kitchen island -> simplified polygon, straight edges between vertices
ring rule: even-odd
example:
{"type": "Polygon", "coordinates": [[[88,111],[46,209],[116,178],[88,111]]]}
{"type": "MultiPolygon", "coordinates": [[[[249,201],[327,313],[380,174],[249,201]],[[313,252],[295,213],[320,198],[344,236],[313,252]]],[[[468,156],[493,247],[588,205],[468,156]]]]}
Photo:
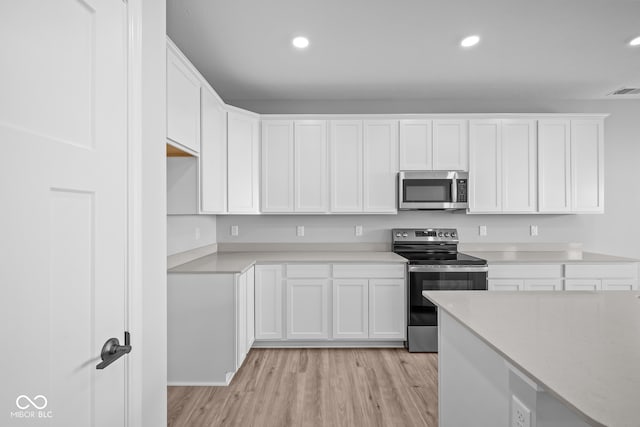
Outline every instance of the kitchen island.
{"type": "Polygon", "coordinates": [[[640,408],[638,394],[640,387],[640,292],[443,292],[431,291],[422,293],[439,307],[439,406],[440,426],[485,425],[509,427],[513,425],[550,426],[640,426],[640,408]],[[521,424],[513,424],[513,417],[520,417],[521,424]]]}

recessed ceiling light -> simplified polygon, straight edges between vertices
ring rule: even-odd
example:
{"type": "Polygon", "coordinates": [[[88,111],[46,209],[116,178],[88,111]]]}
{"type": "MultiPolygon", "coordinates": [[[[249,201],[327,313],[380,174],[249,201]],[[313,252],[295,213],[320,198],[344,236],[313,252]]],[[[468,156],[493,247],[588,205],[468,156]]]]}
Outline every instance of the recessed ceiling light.
{"type": "Polygon", "coordinates": [[[299,49],[303,49],[308,47],[309,45],[309,41],[306,37],[298,36],[300,37],[295,37],[292,41],[293,46],[299,49]]]}
{"type": "Polygon", "coordinates": [[[640,46],[640,36],[631,40],[629,43],[630,46],[640,46]]]}
{"type": "Polygon", "coordinates": [[[476,35],[472,35],[465,38],[459,44],[463,47],[471,47],[475,45],[480,41],[480,37],[476,35]]]}

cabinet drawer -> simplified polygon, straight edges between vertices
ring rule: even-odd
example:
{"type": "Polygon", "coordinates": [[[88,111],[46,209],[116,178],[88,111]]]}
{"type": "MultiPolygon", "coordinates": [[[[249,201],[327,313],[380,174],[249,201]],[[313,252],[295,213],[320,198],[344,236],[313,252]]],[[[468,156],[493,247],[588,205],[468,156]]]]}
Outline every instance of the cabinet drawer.
{"type": "Polygon", "coordinates": [[[335,278],[404,278],[405,271],[406,267],[405,264],[333,264],[333,273],[335,278]]]}
{"type": "Polygon", "coordinates": [[[330,278],[330,264],[286,264],[286,277],[291,278],[330,278]]]}
{"type": "Polygon", "coordinates": [[[488,278],[521,278],[525,279],[530,278],[562,278],[562,264],[531,264],[519,265],[503,264],[493,265],[489,264],[488,278]]]}
{"type": "Polygon", "coordinates": [[[524,289],[524,281],[520,279],[488,279],[488,291],[520,291],[524,289]]]}
{"type": "Polygon", "coordinates": [[[567,278],[636,278],[638,273],[638,268],[637,264],[631,263],[617,263],[613,264],[594,264],[590,265],[578,264],[567,264],[565,267],[565,274],[567,278]]]}

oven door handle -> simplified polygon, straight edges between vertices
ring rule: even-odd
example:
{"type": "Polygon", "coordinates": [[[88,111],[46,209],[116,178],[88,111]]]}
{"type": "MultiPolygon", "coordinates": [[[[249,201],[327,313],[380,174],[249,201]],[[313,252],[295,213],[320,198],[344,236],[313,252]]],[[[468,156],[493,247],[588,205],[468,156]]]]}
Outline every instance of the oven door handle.
{"type": "Polygon", "coordinates": [[[482,272],[488,272],[488,266],[462,265],[408,265],[408,273],[419,272],[463,272],[467,273],[482,272]]]}

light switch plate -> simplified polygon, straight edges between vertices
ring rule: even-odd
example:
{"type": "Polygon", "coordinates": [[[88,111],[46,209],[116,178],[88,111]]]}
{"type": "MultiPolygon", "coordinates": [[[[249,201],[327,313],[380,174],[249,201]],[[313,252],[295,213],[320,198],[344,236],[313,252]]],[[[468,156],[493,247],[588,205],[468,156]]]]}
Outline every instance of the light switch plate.
{"type": "Polygon", "coordinates": [[[480,225],[479,228],[479,235],[482,236],[487,236],[487,226],[485,225],[480,225]]]}
{"type": "Polygon", "coordinates": [[[361,225],[356,225],[355,228],[355,236],[362,236],[363,232],[363,226],[361,225]]]}
{"type": "Polygon", "coordinates": [[[232,225],[231,228],[231,236],[238,236],[239,234],[239,226],[237,225],[232,225]]]}
{"type": "Polygon", "coordinates": [[[296,229],[296,235],[299,237],[303,237],[305,234],[304,226],[297,226],[296,229]]]}

